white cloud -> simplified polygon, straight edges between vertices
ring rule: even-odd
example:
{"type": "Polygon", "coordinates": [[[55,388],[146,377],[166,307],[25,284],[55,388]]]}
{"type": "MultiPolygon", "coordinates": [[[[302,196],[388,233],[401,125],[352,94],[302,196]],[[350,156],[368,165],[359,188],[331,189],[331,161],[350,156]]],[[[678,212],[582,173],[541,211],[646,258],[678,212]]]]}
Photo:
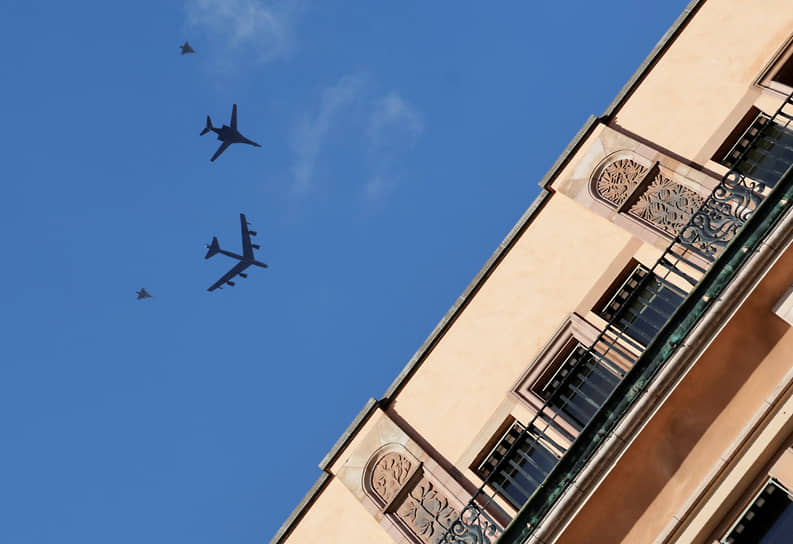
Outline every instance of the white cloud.
{"type": "Polygon", "coordinates": [[[347,75],[323,91],[316,114],[303,116],[294,128],[292,146],[295,158],[292,168],[294,193],[305,194],[312,188],[315,168],[330,132],[343,128],[337,126],[343,119],[347,133],[341,142],[345,153],[353,152],[352,169],[361,168],[368,180],[361,184],[364,198],[370,202],[384,199],[398,184],[400,165],[396,162],[416,141],[424,129],[423,116],[394,90],[377,97],[363,75],[347,75]]]}
{"type": "Polygon", "coordinates": [[[397,139],[401,144],[411,145],[423,131],[424,126],[423,115],[411,106],[394,90],[375,100],[375,107],[370,117],[369,127],[368,131],[371,144],[375,147],[382,146],[392,146],[397,139]]]}
{"type": "Polygon", "coordinates": [[[364,195],[368,201],[382,200],[397,186],[400,176],[400,167],[399,160],[415,143],[424,129],[423,115],[400,96],[399,92],[391,91],[375,100],[373,109],[370,114],[367,132],[369,144],[367,159],[372,176],[364,187],[364,195]]]}
{"type": "Polygon", "coordinates": [[[292,29],[299,7],[298,2],[290,0],[274,2],[264,2],[257,0],[186,0],[187,21],[189,25],[205,29],[211,37],[231,49],[249,48],[262,61],[271,60],[285,56],[291,49],[293,44],[292,29]]]}
{"type": "Polygon", "coordinates": [[[315,165],[325,139],[337,115],[360,97],[364,84],[364,78],[359,75],[349,75],[341,78],[337,83],[323,91],[319,110],[315,116],[305,115],[298,124],[294,132],[293,147],[296,157],[293,167],[294,179],[294,189],[298,192],[304,192],[310,188],[315,165]]]}

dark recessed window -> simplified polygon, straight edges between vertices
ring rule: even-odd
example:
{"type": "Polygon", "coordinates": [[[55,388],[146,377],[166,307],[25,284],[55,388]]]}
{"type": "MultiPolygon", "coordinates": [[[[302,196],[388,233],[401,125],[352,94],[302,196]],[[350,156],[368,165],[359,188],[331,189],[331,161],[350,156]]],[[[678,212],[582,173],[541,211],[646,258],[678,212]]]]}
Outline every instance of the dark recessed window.
{"type": "Polygon", "coordinates": [[[578,343],[538,393],[556,411],[562,414],[566,420],[579,430],[584,428],[619,382],[620,378],[597,360],[596,354],[588,353],[586,347],[578,343]]]}
{"type": "Polygon", "coordinates": [[[786,489],[777,482],[771,478],[758,494],[720,542],[727,544],[790,544],[793,533],[793,501],[786,489]]]}
{"type": "Polygon", "coordinates": [[[521,508],[555,465],[558,458],[550,449],[553,445],[549,438],[534,429],[524,433],[525,427],[517,422],[513,422],[501,438],[475,471],[482,479],[517,509],[521,508]]]}
{"type": "Polygon", "coordinates": [[[776,73],[771,79],[775,82],[780,83],[789,87],[793,88],[793,54],[784,62],[776,73]]]}
{"type": "Polygon", "coordinates": [[[775,186],[787,169],[793,162],[793,130],[771,121],[769,116],[763,113],[756,107],[752,107],[712,157],[713,160],[748,177],[761,181],[771,187],[775,186]]]}
{"type": "Polygon", "coordinates": [[[595,312],[644,346],[649,344],[683,301],[685,294],[680,288],[674,286],[653,274],[644,265],[637,265],[631,274],[615,291],[607,303],[595,312]]]}

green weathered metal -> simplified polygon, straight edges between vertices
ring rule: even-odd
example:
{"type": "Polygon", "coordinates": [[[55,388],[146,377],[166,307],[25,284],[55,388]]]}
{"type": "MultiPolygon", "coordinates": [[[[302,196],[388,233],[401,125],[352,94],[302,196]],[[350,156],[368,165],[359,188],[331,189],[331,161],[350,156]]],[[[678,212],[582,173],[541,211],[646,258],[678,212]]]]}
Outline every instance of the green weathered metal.
{"type": "Polygon", "coordinates": [[[498,539],[497,544],[522,543],[527,539],[567,488],[581,471],[660,370],[753,253],[793,203],[793,166],[782,177],[776,188],[760,205],[715,261],[689,295],[628,372],[598,412],[498,539]]]}

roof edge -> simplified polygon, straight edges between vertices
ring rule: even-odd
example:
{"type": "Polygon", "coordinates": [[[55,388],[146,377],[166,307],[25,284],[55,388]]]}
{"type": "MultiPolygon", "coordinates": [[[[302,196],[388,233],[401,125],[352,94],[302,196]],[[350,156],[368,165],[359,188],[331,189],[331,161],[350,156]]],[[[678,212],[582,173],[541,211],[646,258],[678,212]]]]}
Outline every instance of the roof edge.
{"type": "Polygon", "coordinates": [[[515,242],[553,193],[548,187],[598,122],[611,116],[618,111],[662,55],[706,0],[692,0],[662,37],[607,108],[601,118],[590,116],[540,181],[541,191],[490,257],[388,388],[380,401],[371,398],[319,464],[323,473],[272,538],[269,544],[278,544],[291,533],[295,525],[302,517],[333,476],[325,471],[332,464],[377,407],[385,407],[411,376],[482,285],[515,242]]]}
{"type": "Polygon", "coordinates": [[[605,110],[603,116],[610,117],[620,109],[652,68],[678,35],[689,22],[694,14],[699,10],[706,0],[691,0],[672,25],[661,38],[638,68],[605,110]]]}
{"type": "Polygon", "coordinates": [[[349,443],[354,437],[358,430],[369,418],[379,405],[379,403],[375,398],[370,398],[364,407],[355,417],[348,427],[328,452],[319,464],[319,468],[324,471],[327,471],[331,464],[334,463],[341,452],[349,443]]]}
{"type": "Polygon", "coordinates": [[[326,486],[333,477],[331,474],[323,472],[294,510],[271,539],[269,544],[278,544],[291,533],[295,526],[305,514],[307,509],[314,503],[320,493],[326,486]]]}

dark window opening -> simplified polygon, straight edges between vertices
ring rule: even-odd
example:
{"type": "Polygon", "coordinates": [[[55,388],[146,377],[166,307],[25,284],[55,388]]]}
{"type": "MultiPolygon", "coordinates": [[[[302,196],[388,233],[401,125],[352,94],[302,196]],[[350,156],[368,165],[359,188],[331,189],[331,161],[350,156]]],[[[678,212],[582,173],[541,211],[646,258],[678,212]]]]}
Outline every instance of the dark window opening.
{"type": "Polygon", "coordinates": [[[524,434],[524,426],[517,422],[514,422],[485,459],[477,468],[476,473],[517,509],[522,507],[555,465],[559,458],[549,449],[553,442],[545,435],[534,429],[524,434]]]}
{"type": "Polygon", "coordinates": [[[777,72],[772,78],[773,81],[783,84],[789,87],[793,88],[793,54],[785,61],[777,72]]]}
{"type": "MultiPolygon", "coordinates": [[[[752,107],[712,157],[713,160],[748,177],[761,181],[771,187],[775,186],[787,169],[793,162],[793,130],[771,121],[769,116],[763,113],[757,107],[752,107]]],[[[791,72],[793,72],[793,62],[789,62],[791,72]]]]}
{"type": "Polygon", "coordinates": [[[540,396],[556,411],[563,414],[566,420],[579,430],[584,428],[619,382],[620,377],[603,365],[593,353],[588,353],[586,347],[578,343],[539,392],[540,396]]]}
{"type": "Polygon", "coordinates": [[[778,483],[772,479],[764,487],[721,541],[725,544],[786,544],[790,542],[793,531],[793,501],[787,491],[778,483]]]}
{"type": "Polygon", "coordinates": [[[683,291],[653,274],[644,265],[638,265],[606,304],[596,313],[645,346],[649,344],[684,300],[685,295],[683,291]]]}

